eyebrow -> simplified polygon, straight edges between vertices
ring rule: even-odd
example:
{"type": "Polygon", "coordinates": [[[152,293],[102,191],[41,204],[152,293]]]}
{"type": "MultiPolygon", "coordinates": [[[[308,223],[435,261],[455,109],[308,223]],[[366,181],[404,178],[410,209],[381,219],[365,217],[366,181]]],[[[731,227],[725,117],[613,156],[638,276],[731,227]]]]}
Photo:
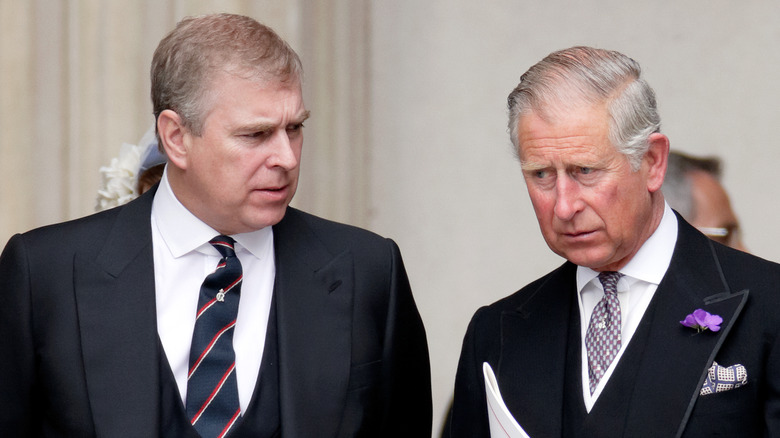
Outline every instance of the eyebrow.
{"type": "MultiPolygon", "coordinates": [[[[276,129],[278,125],[273,122],[259,122],[257,123],[244,125],[239,128],[240,131],[250,131],[255,132],[266,131],[276,129]]],[[[289,124],[298,124],[303,122],[310,117],[311,111],[307,110],[292,118],[289,124]]]]}
{"type": "MultiPolygon", "coordinates": [[[[531,173],[557,167],[554,165],[548,164],[544,164],[536,162],[521,161],[521,171],[525,173],[531,173]]],[[[574,162],[565,164],[565,169],[588,168],[595,169],[603,169],[606,165],[602,159],[601,161],[592,163],[580,163],[574,162]]]]}
{"type": "Polygon", "coordinates": [[[521,160],[520,163],[522,172],[531,172],[540,170],[545,169],[551,166],[531,161],[521,160]]]}
{"type": "Polygon", "coordinates": [[[296,119],[300,121],[298,122],[302,122],[304,121],[310,117],[311,113],[309,110],[306,110],[296,119]]]}
{"type": "Polygon", "coordinates": [[[302,123],[309,118],[311,114],[309,110],[304,110],[303,112],[298,114],[297,116],[292,118],[288,124],[288,125],[293,124],[298,124],[302,123]]]}

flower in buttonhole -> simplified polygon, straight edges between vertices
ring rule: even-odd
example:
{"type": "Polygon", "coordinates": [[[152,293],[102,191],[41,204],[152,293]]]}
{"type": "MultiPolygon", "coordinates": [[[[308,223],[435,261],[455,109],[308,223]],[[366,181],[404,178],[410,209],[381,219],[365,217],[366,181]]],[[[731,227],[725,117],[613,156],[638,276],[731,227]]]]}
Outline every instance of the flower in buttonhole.
{"type": "Polygon", "coordinates": [[[684,326],[694,328],[699,332],[707,330],[714,332],[720,331],[720,325],[724,320],[718,315],[714,315],[702,309],[696,309],[694,312],[686,316],[684,320],[679,322],[684,326]]]}

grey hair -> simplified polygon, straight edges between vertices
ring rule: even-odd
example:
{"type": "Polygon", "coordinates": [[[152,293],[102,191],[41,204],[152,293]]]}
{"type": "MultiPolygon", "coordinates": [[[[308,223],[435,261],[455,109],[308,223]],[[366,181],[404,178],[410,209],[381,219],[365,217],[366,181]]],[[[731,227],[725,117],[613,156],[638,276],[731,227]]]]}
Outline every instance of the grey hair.
{"type": "Polygon", "coordinates": [[[609,139],[619,152],[625,155],[635,171],[639,168],[642,158],[649,148],[648,138],[652,134],[660,131],[660,117],[658,113],[654,91],[641,76],[641,68],[636,61],[618,52],[579,46],[551,53],[521,76],[520,82],[508,97],[509,131],[515,152],[519,154],[518,124],[522,115],[532,112],[543,119],[553,118],[556,111],[571,109],[583,104],[592,106],[606,103],[610,119],[609,139]]]}
{"type": "Polygon", "coordinates": [[[692,185],[689,176],[691,172],[702,171],[711,175],[717,180],[721,180],[722,170],[722,164],[720,159],[716,157],[696,157],[672,150],[669,154],[666,175],[661,189],[668,204],[685,218],[689,220],[695,218],[694,204],[692,192],[692,185]]]}
{"type": "Polygon", "coordinates": [[[196,135],[201,135],[204,118],[213,97],[211,92],[212,82],[218,72],[227,72],[250,78],[275,79],[284,82],[301,81],[303,71],[300,59],[294,50],[270,28],[249,17],[232,14],[213,14],[185,18],[160,42],[153,56],[151,68],[151,94],[155,119],[166,109],[174,110],[182,119],[182,123],[196,135]]]}

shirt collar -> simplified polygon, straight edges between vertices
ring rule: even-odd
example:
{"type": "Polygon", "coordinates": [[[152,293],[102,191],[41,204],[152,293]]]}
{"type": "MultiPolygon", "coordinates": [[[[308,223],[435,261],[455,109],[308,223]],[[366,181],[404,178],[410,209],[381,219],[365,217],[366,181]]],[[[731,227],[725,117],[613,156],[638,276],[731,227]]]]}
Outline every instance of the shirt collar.
{"type": "MultiPolygon", "coordinates": [[[[152,215],[163,241],[175,259],[193,251],[197,251],[209,254],[217,254],[207,242],[220,233],[202,221],[189,211],[176,197],[168,181],[166,166],[153,202],[152,215]]],[[[270,254],[267,250],[268,246],[273,244],[272,227],[268,226],[252,232],[230,235],[237,242],[236,251],[240,253],[242,248],[261,260],[264,254],[270,254]]]]}
{"type": "MultiPolygon", "coordinates": [[[[678,222],[676,216],[668,204],[664,203],[664,211],[661,221],[655,231],[642,245],[634,256],[619,272],[630,278],[657,285],[660,283],[670,264],[677,238],[678,230],[678,222]]],[[[597,277],[599,273],[587,267],[577,266],[577,289],[581,292],[585,285],[597,277]]]]}

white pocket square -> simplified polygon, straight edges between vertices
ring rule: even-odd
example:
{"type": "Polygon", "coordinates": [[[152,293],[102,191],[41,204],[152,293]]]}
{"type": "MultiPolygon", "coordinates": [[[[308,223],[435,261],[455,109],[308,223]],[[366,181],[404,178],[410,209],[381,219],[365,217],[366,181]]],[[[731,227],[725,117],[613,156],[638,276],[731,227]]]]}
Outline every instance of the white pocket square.
{"type": "Polygon", "coordinates": [[[720,365],[714,361],[708,372],[707,377],[700,391],[701,396],[723,392],[738,388],[747,384],[747,370],[743,365],[737,364],[726,367],[720,365]]]}

